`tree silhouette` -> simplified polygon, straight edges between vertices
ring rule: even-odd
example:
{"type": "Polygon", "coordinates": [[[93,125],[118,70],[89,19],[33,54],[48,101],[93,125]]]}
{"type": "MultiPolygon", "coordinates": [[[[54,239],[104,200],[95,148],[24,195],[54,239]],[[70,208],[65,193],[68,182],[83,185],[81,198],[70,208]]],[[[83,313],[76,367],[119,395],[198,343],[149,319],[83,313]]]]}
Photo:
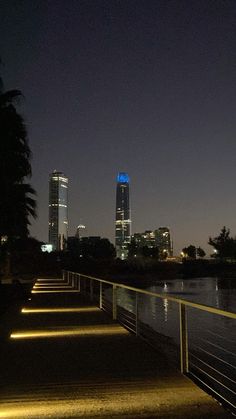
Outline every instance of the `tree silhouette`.
{"type": "Polygon", "coordinates": [[[80,239],[76,237],[70,237],[67,242],[67,248],[68,252],[76,257],[83,257],[83,259],[111,259],[115,258],[115,249],[113,244],[109,240],[105,238],[95,237],[84,237],[80,239]]]}
{"type": "Polygon", "coordinates": [[[9,252],[12,241],[17,238],[27,237],[29,233],[28,228],[30,223],[29,218],[31,216],[36,217],[36,202],[34,198],[35,192],[33,188],[27,182],[26,184],[24,179],[31,176],[31,166],[30,161],[31,153],[28,143],[27,132],[23,118],[17,111],[16,105],[23,94],[18,90],[3,91],[3,85],[1,77],[0,79],[0,177],[1,187],[0,210],[0,246],[4,241],[4,247],[9,252]]]}
{"type": "Polygon", "coordinates": [[[199,258],[204,258],[206,254],[204,250],[200,247],[197,247],[196,249],[196,253],[199,258]]]}
{"type": "Polygon", "coordinates": [[[182,249],[182,251],[185,257],[187,256],[188,257],[192,259],[196,259],[196,247],[193,245],[189,245],[189,246],[182,249]]]}
{"type": "Polygon", "coordinates": [[[224,226],[221,230],[220,234],[214,238],[209,238],[208,244],[212,246],[213,246],[215,253],[211,256],[215,257],[222,258],[220,259],[227,258],[236,258],[236,239],[231,237],[230,236],[230,230],[224,226]]]}

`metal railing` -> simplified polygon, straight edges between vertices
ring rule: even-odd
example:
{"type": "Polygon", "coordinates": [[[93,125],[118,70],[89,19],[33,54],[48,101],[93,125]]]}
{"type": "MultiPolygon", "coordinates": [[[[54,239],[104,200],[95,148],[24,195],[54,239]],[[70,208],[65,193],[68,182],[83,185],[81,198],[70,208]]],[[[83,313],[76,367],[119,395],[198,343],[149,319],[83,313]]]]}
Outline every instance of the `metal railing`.
{"type": "MultiPolygon", "coordinates": [[[[232,412],[236,414],[236,340],[227,339],[227,333],[228,327],[236,329],[236,313],[222,310],[217,308],[189,301],[166,294],[161,294],[130,286],[69,271],[63,271],[63,279],[80,292],[89,296],[90,300],[96,302],[101,309],[111,314],[113,319],[118,321],[129,330],[145,340],[153,346],[165,351],[171,355],[172,361],[179,357],[179,364],[181,372],[194,380],[217,399],[228,407],[232,412]],[[165,334],[165,328],[160,331],[156,330],[141,318],[141,304],[146,297],[154,298],[155,301],[164,302],[178,306],[179,343],[172,337],[165,334]],[[132,307],[125,308],[122,304],[121,292],[132,293],[132,307]],[[202,318],[203,324],[200,332],[194,325],[194,318],[202,318]],[[207,316],[214,316],[214,329],[210,329],[207,316]],[[222,327],[222,324],[216,324],[220,317],[228,321],[227,327],[222,327]]],[[[177,313],[175,309],[174,313],[176,322],[177,313]]]]}

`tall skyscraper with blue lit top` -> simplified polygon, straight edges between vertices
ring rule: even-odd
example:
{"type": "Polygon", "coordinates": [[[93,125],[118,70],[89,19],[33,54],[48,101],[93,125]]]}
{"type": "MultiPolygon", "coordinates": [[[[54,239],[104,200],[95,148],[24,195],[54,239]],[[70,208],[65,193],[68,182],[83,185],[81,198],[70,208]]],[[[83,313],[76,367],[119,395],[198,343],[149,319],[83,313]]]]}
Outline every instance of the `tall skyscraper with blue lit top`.
{"type": "Polygon", "coordinates": [[[128,246],[131,240],[131,218],[130,214],[129,191],[129,178],[128,173],[120,172],[117,177],[116,200],[116,210],[115,233],[115,240],[116,254],[118,258],[123,259],[127,258],[128,254],[128,246]]]}

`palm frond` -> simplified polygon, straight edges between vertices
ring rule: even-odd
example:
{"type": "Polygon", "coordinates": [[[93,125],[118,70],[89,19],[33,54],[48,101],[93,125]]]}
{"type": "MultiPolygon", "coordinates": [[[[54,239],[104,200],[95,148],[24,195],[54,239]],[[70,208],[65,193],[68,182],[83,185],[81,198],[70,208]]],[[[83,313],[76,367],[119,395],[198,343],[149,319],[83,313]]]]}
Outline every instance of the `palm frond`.
{"type": "Polygon", "coordinates": [[[1,93],[0,98],[0,107],[5,106],[19,100],[20,99],[18,98],[23,96],[21,91],[16,89],[12,89],[14,90],[11,90],[1,93]]]}

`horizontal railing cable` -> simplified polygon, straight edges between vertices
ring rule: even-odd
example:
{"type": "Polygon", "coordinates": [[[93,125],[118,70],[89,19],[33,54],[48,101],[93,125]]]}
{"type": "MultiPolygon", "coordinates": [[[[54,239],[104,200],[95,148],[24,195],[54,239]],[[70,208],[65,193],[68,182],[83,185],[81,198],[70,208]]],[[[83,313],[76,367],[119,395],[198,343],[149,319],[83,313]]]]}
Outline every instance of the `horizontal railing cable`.
{"type": "MultiPolygon", "coordinates": [[[[218,374],[220,375],[229,381],[230,381],[234,384],[236,384],[236,381],[227,376],[223,373],[215,368],[211,365],[204,361],[200,358],[195,355],[191,352],[190,351],[190,356],[195,358],[195,359],[201,363],[202,363],[207,367],[214,371],[218,374]]],[[[193,365],[195,364],[191,361],[191,362],[193,365]]]]}
{"type": "Polygon", "coordinates": [[[226,324],[228,323],[232,330],[233,320],[236,320],[236,313],[182,299],[166,293],[158,293],[144,289],[140,289],[132,286],[74,272],[63,271],[63,277],[65,281],[81,292],[87,294],[91,301],[96,302],[100,308],[112,316],[113,320],[117,320],[128,330],[142,338],[152,346],[165,351],[171,355],[171,360],[176,362],[179,349],[181,372],[188,375],[201,386],[215,396],[234,413],[236,413],[235,397],[236,393],[236,366],[234,362],[236,355],[233,349],[235,341],[227,336],[228,330],[226,324]],[[155,327],[151,326],[146,319],[150,316],[148,309],[155,305],[155,327]],[[201,328],[195,320],[200,318],[205,323],[201,328]],[[214,318],[214,331],[209,327],[214,318]],[[179,337],[175,332],[179,326],[179,337]],[[216,320],[226,319],[222,322],[216,320]],[[161,299],[161,304],[157,303],[161,299]],[[209,316],[204,316],[205,312],[209,316]]]}

